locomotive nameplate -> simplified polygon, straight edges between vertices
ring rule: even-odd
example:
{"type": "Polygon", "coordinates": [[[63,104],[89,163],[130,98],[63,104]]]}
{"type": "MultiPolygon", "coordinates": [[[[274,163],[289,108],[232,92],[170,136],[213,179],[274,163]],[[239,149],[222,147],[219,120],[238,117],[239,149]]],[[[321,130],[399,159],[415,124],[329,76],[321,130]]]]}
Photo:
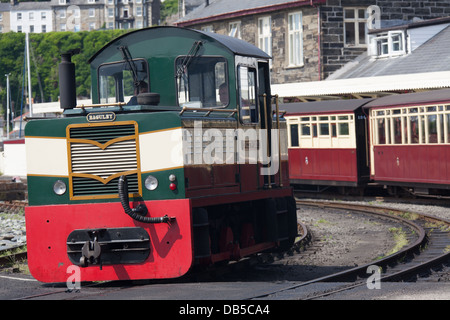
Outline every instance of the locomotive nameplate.
{"type": "Polygon", "coordinates": [[[114,112],[98,112],[93,113],[89,113],[86,117],[87,121],[90,122],[103,122],[114,121],[116,118],[116,116],[114,112]]]}

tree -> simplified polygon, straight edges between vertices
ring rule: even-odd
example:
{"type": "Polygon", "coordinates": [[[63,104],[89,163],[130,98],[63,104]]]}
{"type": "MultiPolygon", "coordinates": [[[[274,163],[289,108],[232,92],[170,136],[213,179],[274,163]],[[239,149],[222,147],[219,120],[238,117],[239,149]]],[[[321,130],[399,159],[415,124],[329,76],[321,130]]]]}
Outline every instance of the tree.
{"type": "MultiPolygon", "coordinates": [[[[67,32],[54,32],[35,34],[30,34],[30,61],[33,97],[35,101],[44,102],[57,101],[59,94],[59,75],[58,68],[61,58],[61,53],[80,48],[81,52],[74,56],[72,60],[76,66],[76,74],[77,96],[82,97],[90,97],[91,82],[90,75],[90,68],[87,62],[89,58],[110,41],[128,31],[122,30],[101,30],[101,31],[67,32]]],[[[20,107],[22,96],[22,89],[24,82],[24,68],[25,34],[21,33],[9,32],[0,35],[0,75],[10,74],[10,82],[11,98],[16,116],[20,115],[20,107]]],[[[6,77],[0,76],[0,98],[3,114],[6,107],[6,77]]]]}

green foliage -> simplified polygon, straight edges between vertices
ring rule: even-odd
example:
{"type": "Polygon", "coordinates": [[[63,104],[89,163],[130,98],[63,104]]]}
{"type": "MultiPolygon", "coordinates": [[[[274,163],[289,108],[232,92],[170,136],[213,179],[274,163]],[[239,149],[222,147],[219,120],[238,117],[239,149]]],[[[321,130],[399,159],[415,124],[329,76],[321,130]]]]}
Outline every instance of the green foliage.
{"type": "Polygon", "coordinates": [[[161,5],[161,20],[164,21],[165,21],[166,18],[171,16],[172,15],[177,13],[178,11],[178,0],[165,0],[161,5]]]}
{"type": "MultiPolygon", "coordinates": [[[[61,53],[72,49],[81,48],[81,53],[74,56],[72,60],[76,65],[76,73],[77,95],[81,97],[90,97],[90,69],[87,61],[96,52],[110,41],[126,32],[125,30],[103,30],[101,31],[67,32],[53,32],[37,34],[30,34],[30,58],[32,85],[32,92],[35,102],[44,102],[57,101],[59,94],[59,77],[58,68],[61,53]]],[[[14,107],[15,116],[20,115],[24,63],[25,33],[8,32],[0,35],[0,101],[2,105],[2,113],[6,108],[6,79],[5,74],[10,73],[11,100],[14,107]]]]}

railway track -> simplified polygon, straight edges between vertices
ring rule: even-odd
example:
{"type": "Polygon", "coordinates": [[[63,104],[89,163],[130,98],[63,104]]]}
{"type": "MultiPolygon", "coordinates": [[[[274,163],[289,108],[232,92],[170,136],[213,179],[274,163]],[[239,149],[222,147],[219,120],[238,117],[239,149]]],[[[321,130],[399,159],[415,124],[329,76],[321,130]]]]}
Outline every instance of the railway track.
{"type": "Polygon", "coordinates": [[[422,273],[427,273],[433,267],[450,261],[450,221],[422,214],[406,212],[389,208],[350,204],[315,201],[302,201],[298,200],[296,205],[348,210],[372,214],[388,219],[398,221],[407,226],[417,235],[415,240],[397,252],[374,262],[322,277],[291,286],[272,292],[250,298],[251,299],[268,299],[273,298],[282,293],[322,282],[334,282],[338,284],[335,288],[309,296],[305,299],[314,299],[326,296],[365,285],[376,285],[368,282],[377,271],[376,279],[379,283],[393,281],[406,281],[415,279],[422,273]]]}
{"type": "MultiPolygon", "coordinates": [[[[356,211],[372,214],[407,225],[414,237],[410,239],[410,243],[396,253],[372,263],[366,264],[330,275],[299,283],[288,285],[280,289],[262,294],[247,297],[248,300],[268,299],[286,299],[286,297],[298,299],[296,295],[298,289],[319,283],[330,283],[325,292],[315,292],[303,298],[308,299],[314,299],[362,286],[368,285],[368,278],[374,275],[366,273],[370,266],[376,265],[379,271],[379,282],[398,281],[407,281],[418,277],[421,273],[425,273],[434,266],[449,262],[450,252],[450,221],[436,218],[421,214],[408,214],[402,211],[386,208],[350,204],[309,201],[298,201],[297,205],[302,207],[306,206],[356,211]]],[[[216,275],[237,272],[249,264],[262,263],[270,263],[278,259],[289,259],[288,255],[294,255],[294,251],[301,252],[312,237],[305,225],[299,224],[299,235],[291,252],[282,254],[278,253],[267,253],[258,255],[255,259],[249,259],[231,264],[227,266],[215,268],[207,279],[199,272],[196,276],[195,272],[186,278],[174,281],[181,285],[199,281],[207,285],[216,275]]],[[[96,288],[97,284],[92,284],[88,287],[96,288]]]]}

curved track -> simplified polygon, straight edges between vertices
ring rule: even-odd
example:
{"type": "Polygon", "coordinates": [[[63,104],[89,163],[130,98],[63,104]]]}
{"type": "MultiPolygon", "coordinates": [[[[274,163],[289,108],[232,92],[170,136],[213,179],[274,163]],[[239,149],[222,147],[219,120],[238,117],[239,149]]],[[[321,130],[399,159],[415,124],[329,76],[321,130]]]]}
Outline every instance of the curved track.
{"type": "Polygon", "coordinates": [[[417,235],[417,239],[397,252],[373,263],[363,265],[337,273],[315,279],[251,298],[249,299],[277,299],[277,295],[283,292],[322,282],[332,282],[339,283],[335,288],[329,289],[325,292],[312,295],[306,299],[318,298],[364,285],[369,285],[370,278],[378,271],[377,280],[381,282],[407,280],[418,276],[421,272],[425,272],[432,267],[450,261],[450,221],[422,214],[413,214],[398,210],[372,206],[314,201],[303,201],[297,200],[297,206],[314,206],[325,208],[342,209],[373,214],[384,218],[398,221],[412,229],[417,235]],[[349,282],[343,286],[342,282],[349,282]]]}

